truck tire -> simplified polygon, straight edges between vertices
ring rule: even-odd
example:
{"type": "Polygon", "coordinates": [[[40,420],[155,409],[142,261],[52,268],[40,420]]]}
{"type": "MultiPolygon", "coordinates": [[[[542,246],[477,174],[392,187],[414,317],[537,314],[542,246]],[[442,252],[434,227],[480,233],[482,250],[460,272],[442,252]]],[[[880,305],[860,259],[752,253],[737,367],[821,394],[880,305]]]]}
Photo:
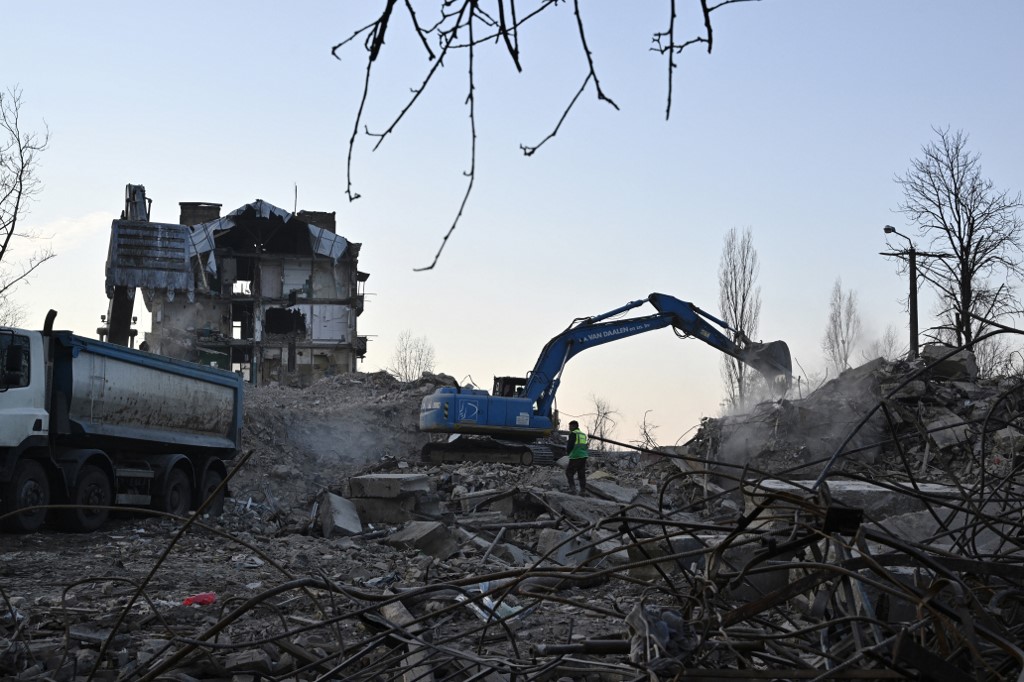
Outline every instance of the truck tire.
{"type": "Polygon", "coordinates": [[[110,510],[105,507],[111,506],[113,499],[113,487],[110,478],[105,471],[95,465],[84,465],[79,472],[77,480],[71,495],[70,504],[78,505],[75,509],[61,510],[60,519],[62,526],[71,531],[92,532],[101,527],[108,519],[110,510]]]}
{"type": "MultiPolygon", "coordinates": [[[[203,483],[200,492],[201,499],[198,501],[200,504],[208,498],[217,488],[223,480],[222,474],[215,470],[209,469],[204,473],[203,483]]],[[[223,512],[225,501],[225,491],[222,489],[213,500],[212,499],[203,512],[212,518],[219,517],[223,512]]]]}
{"type": "MultiPolygon", "coordinates": [[[[1,513],[6,514],[25,507],[44,506],[50,504],[50,484],[44,467],[36,460],[26,458],[19,461],[15,468],[12,479],[3,485],[1,513]]],[[[4,530],[17,533],[30,533],[39,529],[45,520],[47,509],[33,509],[14,514],[4,519],[2,523],[4,530]]]]}
{"type": "Polygon", "coordinates": [[[162,494],[156,497],[154,507],[160,511],[177,516],[186,516],[192,506],[192,486],[188,474],[180,468],[175,468],[168,473],[165,486],[162,494]]]}

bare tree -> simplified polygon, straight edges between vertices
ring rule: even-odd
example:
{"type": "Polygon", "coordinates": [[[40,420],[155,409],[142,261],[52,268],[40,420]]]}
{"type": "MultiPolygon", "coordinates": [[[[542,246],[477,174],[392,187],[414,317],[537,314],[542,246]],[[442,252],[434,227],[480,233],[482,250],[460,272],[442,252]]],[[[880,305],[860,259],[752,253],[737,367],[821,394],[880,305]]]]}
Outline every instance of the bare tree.
{"type": "MultiPolygon", "coordinates": [[[[378,17],[334,46],[331,53],[340,60],[339,51],[350,45],[361,45],[366,52],[364,83],[349,141],[346,170],[348,198],[353,201],[360,196],[353,188],[352,173],[353,150],[363,122],[374,66],[389,37],[393,45],[404,38],[422,47],[427,64],[418,86],[413,87],[406,103],[382,130],[372,131],[367,127],[364,134],[376,140],[373,149],[377,148],[388,138],[434,80],[441,66],[455,62],[460,55],[466,59],[467,81],[464,102],[468,109],[469,156],[466,188],[458,210],[430,264],[416,270],[428,270],[434,267],[461,218],[472,190],[476,171],[476,148],[475,65],[477,49],[497,49],[507,55],[518,72],[523,71],[520,55],[520,36],[524,29],[540,24],[541,20],[560,6],[572,7],[575,21],[575,41],[579,50],[576,56],[581,82],[547,135],[536,144],[520,144],[521,151],[529,157],[555,136],[582,95],[590,88],[597,100],[618,109],[618,105],[602,88],[594,55],[588,43],[581,0],[566,3],[558,0],[438,0],[435,16],[423,23],[411,3],[385,0],[378,17]],[[407,32],[396,36],[396,25],[406,28],[407,32]]],[[[680,54],[691,45],[704,45],[710,54],[714,43],[712,14],[723,6],[756,0],[690,0],[687,4],[694,8],[702,23],[693,37],[684,38],[678,11],[682,0],[666,0],[667,26],[652,34],[651,49],[665,56],[667,81],[666,118],[671,114],[674,77],[680,54]]],[[[624,12],[630,12],[629,3],[621,3],[624,12]]]]}
{"type": "MultiPolygon", "coordinates": [[[[746,228],[741,235],[734,226],[725,236],[718,273],[719,285],[719,307],[725,321],[733,328],[739,330],[749,338],[756,338],[761,306],[760,287],[755,285],[759,270],[758,255],[753,245],[751,228],[746,228]]],[[[725,355],[722,359],[722,375],[727,391],[726,402],[731,409],[743,409],[750,395],[751,378],[758,373],[739,359],[725,355]]]]}
{"type": "Polygon", "coordinates": [[[831,293],[828,322],[822,344],[828,365],[837,375],[849,367],[849,359],[860,335],[861,327],[855,292],[851,291],[844,293],[840,278],[837,278],[831,293]]]}
{"type": "Polygon", "coordinates": [[[426,372],[432,372],[435,365],[435,352],[433,347],[425,337],[414,337],[410,330],[404,330],[398,336],[395,349],[392,356],[391,365],[387,371],[401,381],[407,382],[417,380],[426,372]]]}
{"type": "Polygon", "coordinates": [[[861,360],[867,362],[880,357],[891,362],[906,354],[907,348],[899,339],[899,332],[895,325],[888,324],[882,335],[863,348],[860,353],[861,360]]]}
{"type": "MultiPolygon", "coordinates": [[[[610,402],[600,396],[592,395],[593,407],[593,412],[589,415],[591,418],[588,429],[588,433],[592,436],[600,438],[610,438],[614,432],[616,424],[614,417],[618,412],[611,406],[610,402]]],[[[602,444],[592,449],[606,449],[606,445],[602,444]]]]}
{"type": "Polygon", "coordinates": [[[986,330],[984,319],[995,320],[1021,311],[1013,283],[1021,276],[1022,223],[1017,211],[1022,207],[1022,194],[996,189],[993,182],[981,175],[980,155],[967,150],[968,136],[961,131],[952,133],[947,129],[935,129],[938,140],[923,146],[921,157],[912,161],[910,170],[894,179],[903,190],[904,200],[898,207],[934,252],[917,253],[918,272],[939,297],[941,326],[949,332],[956,345],[971,345],[974,339],[986,330]]]}
{"type": "Polygon", "coordinates": [[[651,423],[648,419],[651,410],[645,410],[642,422],[638,425],[640,430],[638,439],[634,440],[634,444],[644,449],[653,450],[659,447],[655,434],[659,427],[655,424],[651,423]]]}
{"type": "Polygon", "coordinates": [[[1008,335],[990,336],[973,344],[973,351],[978,369],[979,377],[985,379],[993,379],[1016,374],[1015,359],[1015,354],[1008,339],[1008,335]]]}
{"type": "Polygon", "coordinates": [[[40,239],[39,235],[21,225],[20,221],[27,212],[30,202],[41,190],[41,183],[36,174],[38,154],[46,150],[49,140],[48,130],[41,134],[23,131],[21,125],[22,94],[19,88],[0,91],[0,321],[6,324],[18,323],[23,312],[14,299],[15,290],[41,265],[56,255],[49,246],[37,246],[32,243],[40,239]]]}

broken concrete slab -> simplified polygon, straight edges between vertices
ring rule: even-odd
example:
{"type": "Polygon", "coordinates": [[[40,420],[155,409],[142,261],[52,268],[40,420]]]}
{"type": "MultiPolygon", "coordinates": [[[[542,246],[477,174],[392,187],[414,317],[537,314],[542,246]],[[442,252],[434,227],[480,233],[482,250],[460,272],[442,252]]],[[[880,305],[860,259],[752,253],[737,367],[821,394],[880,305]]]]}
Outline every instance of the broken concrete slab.
{"type": "Polygon", "coordinates": [[[353,535],[361,533],[363,529],[358,510],[355,504],[340,496],[328,492],[321,498],[320,515],[321,528],[324,538],[330,538],[334,533],[342,536],[353,535]]]}
{"type": "Polygon", "coordinates": [[[624,487],[607,480],[594,480],[590,477],[587,478],[587,489],[596,493],[606,499],[623,504],[629,504],[635,501],[640,492],[637,489],[624,487]]]}
{"type": "Polygon", "coordinates": [[[352,497],[369,498],[396,498],[404,495],[433,492],[433,481],[425,474],[370,474],[350,478],[349,483],[352,497]]]}
{"type": "Polygon", "coordinates": [[[514,505],[514,496],[518,493],[518,489],[502,490],[482,490],[469,492],[464,489],[460,490],[458,488],[451,494],[451,502],[458,504],[464,514],[480,510],[496,511],[506,516],[511,517],[514,505]]]}
{"type": "Polygon", "coordinates": [[[928,411],[929,417],[924,427],[932,444],[941,449],[945,449],[959,446],[967,442],[971,431],[970,425],[960,416],[948,409],[942,407],[938,407],[928,411]]]}
{"type": "Polygon", "coordinates": [[[225,668],[230,672],[237,673],[251,672],[260,674],[260,676],[273,672],[273,663],[268,653],[261,649],[250,649],[231,653],[227,656],[224,663],[225,668]]]}
{"type": "Polygon", "coordinates": [[[989,502],[977,510],[984,514],[987,521],[984,527],[979,529],[975,524],[977,517],[973,511],[943,511],[938,519],[934,510],[912,512],[888,517],[876,524],[866,524],[867,527],[898,540],[926,544],[938,550],[947,550],[955,553],[965,537],[976,551],[986,554],[997,555],[1004,561],[1021,549],[1008,547],[1005,539],[1020,531],[1022,519],[1019,511],[1007,514],[1006,507],[996,502],[989,502]]]}
{"type": "MultiPolygon", "coordinates": [[[[828,478],[827,483],[831,499],[839,506],[862,510],[867,518],[884,518],[912,511],[925,510],[924,496],[934,500],[950,501],[959,499],[960,493],[956,487],[931,483],[917,483],[918,495],[909,495],[893,488],[859,480],[828,478]]],[[[771,496],[782,494],[800,498],[812,498],[814,494],[808,491],[815,481],[809,480],[791,480],[766,479],[744,485],[745,513],[751,513],[757,505],[766,503],[771,496]]],[[[772,506],[792,510],[798,509],[799,504],[787,502],[784,498],[771,501],[772,506]]]]}
{"type": "Polygon", "coordinates": [[[660,577],[659,569],[664,572],[670,572],[680,570],[691,573],[703,570],[708,549],[722,542],[728,535],[701,533],[693,536],[677,536],[670,538],[667,544],[664,538],[644,537],[640,543],[630,542],[626,547],[630,562],[637,565],[630,566],[629,575],[642,580],[653,580],[660,577]],[[674,557],[651,564],[651,559],[661,559],[669,556],[674,557]]]}
{"type": "MultiPolygon", "coordinates": [[[[401,671],[398,678],[404,682],[432,682],[435,678],[428,661],[429,651],[425,646],[411,641],[406,643],[407,649],[407,654],[401,665],[401,671]]],[[[380,609],[381,613],[387,620],[415,637],[417,637],[427,629],[420,621],[415,618],[401,602],[394,602],[383,605],[380,609]]]]}
{"type": "Polygon", "coordinates": [[[536,491],[550,506],[561,513],[585,523],[591,524],[599,521],[618,512],[623,507],[620,503],[609,501],[588,495],[584,496],[570,493],[547,491],[536,491]]]}
{"type": "Polygon", "coordinates": [[[950,380],[974,382],[977,380],[979,371],[974,353],[964,348],[947,358],[943,358],[952,352],[952,348],[944,345],[936,344],[926,344],[920,348],[920,357],[929,367],[928,372],[930,376],[950,380]]]}
{"type": "Polygon", "coordinates": [[[555,529],[542,529],[538,537],[537,546],[537,552],[548,560],[563,566],[580,566],[585,564],[596,552],[589,539],[582,537],[577,533],[555,529]]]}
{"type": "Polygon", "coordinates": [[[413,519],[413,511],[416,505],[416,499],[411,497],[391,499],[385,498],[362,498],[354,497],[349,499],[357,509],[361,521],[365,524],[379,523],[384,524],[392,524],[405,522],[413,519]]]}
{"type": "Polygon", "coordinates": [[[444,525],[436,521],[413,521],[395,533],[385,538],[384,542],[389,545],[402,548],[414,548],[425,553],[443,560],[448,558],[458,551],[459,544],[444,525]]]}

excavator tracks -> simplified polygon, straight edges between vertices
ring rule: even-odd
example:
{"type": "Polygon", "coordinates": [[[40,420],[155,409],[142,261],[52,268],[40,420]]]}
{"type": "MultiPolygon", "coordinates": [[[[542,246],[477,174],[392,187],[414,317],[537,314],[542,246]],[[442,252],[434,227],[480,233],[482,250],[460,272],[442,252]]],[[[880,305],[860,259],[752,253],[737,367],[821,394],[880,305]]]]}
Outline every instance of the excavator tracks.
{"type": "Polygon", "coordinates": [[[498,463],[529,466],[549,466],[554,462],[560,451],[564,450],[564,445],[547,440],[528,443],[477,436],[461,436],[451,441],[429,443],[420,451],[423,463],[435,464],[469,462],[498,463]]]}

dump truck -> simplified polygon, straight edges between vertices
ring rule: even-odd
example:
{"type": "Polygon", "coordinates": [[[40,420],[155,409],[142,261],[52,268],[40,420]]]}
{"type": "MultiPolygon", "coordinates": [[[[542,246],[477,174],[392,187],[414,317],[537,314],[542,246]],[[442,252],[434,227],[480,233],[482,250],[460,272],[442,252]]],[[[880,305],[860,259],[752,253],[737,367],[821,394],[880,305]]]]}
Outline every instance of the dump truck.
{"type": "Polygon", "coordinates": [[[113,505],[146,507],[181,516],[205,502],[204,511],[217,515],[223,509],[227,462],[237,455],[240,444],[243,408],[243,377],[233,372],[169,358],[52,329],[56,313],[50,310],[42,332],[0,326],[0,529],[15,532],[34,532],[48,519],[75,531],[91,531],[103,525],[113,505]]]}

